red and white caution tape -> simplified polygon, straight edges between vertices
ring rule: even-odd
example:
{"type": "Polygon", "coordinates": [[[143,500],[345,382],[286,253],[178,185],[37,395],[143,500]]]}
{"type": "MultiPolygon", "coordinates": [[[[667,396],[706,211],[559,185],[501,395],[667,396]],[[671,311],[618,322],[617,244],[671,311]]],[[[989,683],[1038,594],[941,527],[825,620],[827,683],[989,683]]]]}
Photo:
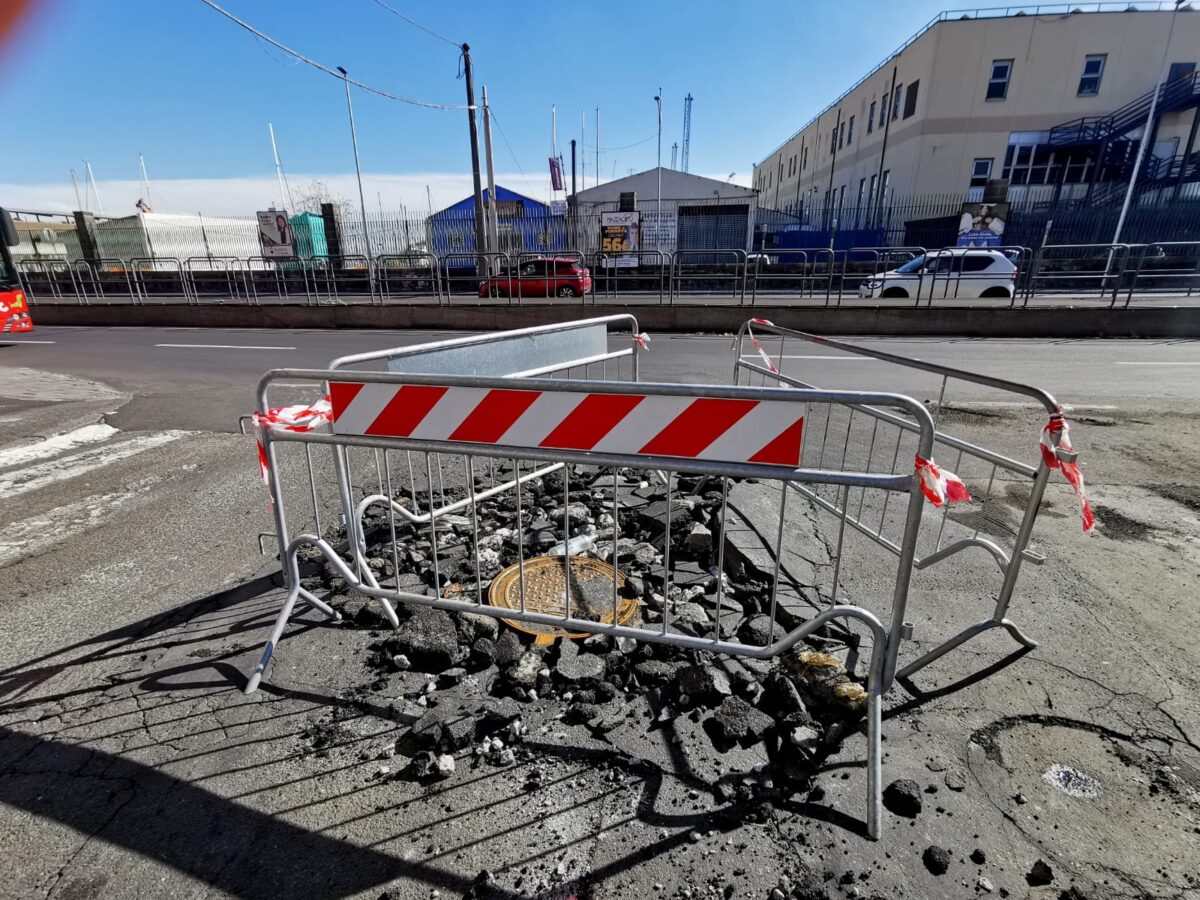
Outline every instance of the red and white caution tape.
{"type": "Polygon", "coordinates": [[[269,461],[262,438],[262,431],[266,429],[300,432],[312,432],[330,424],[332,420],[332,407],[327,394],[324,398],[310,405],[298,404],[273,408],[265,412],[255,412],[250,418],[256,430],[259,465],[264,482],[268,482],[269,470],[269,461]]]}
{"type": "Polygon", "coordinates": [[[1074,451],[1069,438],[1069,427],[1061,410],[1053,415],[1041,432],[1039,446],[1047,469],[1060,470],[1071,486],[1080,504],[1083,532],[1089,532],[1095,527],[1095,518],[1085,492],[1083,477],[1075,461],[1064,461],[1059,459],[1056,448],[1069,453],[1074,451]]]}
{"type": "Polygon", "coordinates": [[[649,349],[650,337],[647,333],[642,332],[633,334],[633,339],[640,349],[646,351],[649,349]]]}
{"type": "Polygon", "coordinates": [[[926,460],[918,454],[915,458],[915,469],[920,478],[922,491],[928,500],[936,507],[941,507],[945,504],[970,501],[971,497],[966,486],[954,473],[940,468],[932,459],[926,460]]]}
{"type": "MultiPolygon", "coordinates": [[[[747,329],[747,333],[751,341],[753,346],[765,364],[772,373],[778,374],[779,370],[753,333],[748,322],[747,329]]],[[[762,325],[773,326],[773,323],[763,318],[753,318],[749,322],[762,325]]]]}

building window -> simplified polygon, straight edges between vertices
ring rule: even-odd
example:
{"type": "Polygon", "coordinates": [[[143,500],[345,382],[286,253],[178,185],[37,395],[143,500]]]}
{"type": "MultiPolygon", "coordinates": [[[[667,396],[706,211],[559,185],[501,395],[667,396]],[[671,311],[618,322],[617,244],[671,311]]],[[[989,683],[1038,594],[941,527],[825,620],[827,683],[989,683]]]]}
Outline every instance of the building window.
{"type": "Polygon", "coordinates": [[[994,159],[992,158],[976,158],[973,162],[972,172],[970,182],[970,187],[984,187],[991,176],[994,159]]]}
{"type": "Polygon", "coordinates": [[[887,118],[889,94],[885,92],[881,99],[880,112],[878,122],[878,126],[883,129],[887,118]]]}
{"type": "Polygon", "coordinates": [[[987,87],[986,100],[1005,100],[1013,68],[1013,59],[1005,59],[1003,60],[994,60],[991,65],[991,71],[987,87]]]}
{"type": "Polygon", "coordinates": [[[838,130],[835,126],[831,133],[831,139],[830,150],[831,154],[836,153],[837,143],[838,130]]]}
{"type": "Polygon", "coordinates": [[[914,81],[908,87],[905,99],[903,114],[903,118],[907,119],[915,114],[916,104],[918,95],[919,81],[914,81]]]}
{"type": "Polygon", "coordinates": [[[1098,94],[1106,60],[1106,54],[1086,55],[1077,91],[1077,96],[1093,96],[1098,94]]]}
{"type": "Polygon", "coordinates": [[[846,142],[848,145],[852,143],[855,117],[851,116],[848,122],[847,137],[846,142]]]}
{"type": "Polygon", "coordinates": [[[1177,62],[1171,64],[1168,71],[1167,82],[1169,83],[1191,75],[1196,71],[1196,62],[1177,62]]]}
{"type": "Polygon", "coordinates": [[[900,111],[900,106],[903,95],[903,85],[897,85],[892,100],[892,109],[891,116],[892,120],[896,120],[900,111]]]}
{"type": "Polygon", "coordinates": [[[868,205],[874,206],[878,177],[877,174],[872,174],[870,178],[868,197],[868,205]]]}
{"type": "Polygon", "coordinates": [[[879,198],[881,204],[886,198],[887,192],[889,188],[890,174],[890,170],[886,170],[883,172],[880,189],[879,198]]]}
{"type": "Polygon", "coordinates": [[[867,132],[868,134],[872,133],[877,103],[876,101],[872,101],[869,108],[867,124],[867,132]]]}
{"type": "Polygon", "coordinates": [[[801,168],[802,170],[807,168],[808,149],[806,145],[802,151],[802,161],[801,168]]]}
{"type": "Polygon", "coordinates": [[[843,121],[839,126],[838,143],[837,145],[840,150],[845,142],[847,123],[843,121]]]}

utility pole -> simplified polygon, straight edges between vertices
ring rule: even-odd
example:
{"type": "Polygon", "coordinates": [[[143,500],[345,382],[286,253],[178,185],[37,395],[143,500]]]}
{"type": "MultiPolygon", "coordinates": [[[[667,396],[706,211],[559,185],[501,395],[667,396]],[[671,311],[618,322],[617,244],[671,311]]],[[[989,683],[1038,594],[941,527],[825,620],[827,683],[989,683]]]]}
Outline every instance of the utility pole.
{"type": "MultiPolygon", "coordinates": [[[[486,248],[487,242],[485,229],[480,164],[479,142],[474,91],[473,71],[469,45],[464,42],[461,46],[466,87],[472,166],[475,214],[474,218],[475,246],[477,252],[485,252],[479,248],[486,248]]],[[[477,271],[483,269],[479,261],[483,257],[477,257],[477,271]]]]}
{"type": "Polygon", "coordinates": [[[600,118],[599,107],[595,108],[595,127],[594,131],[595,149],[595,158],[594,185],[598,186],[600,173],[600,118]]]}
{"type": "MultiPolygon", "coordinates": [[[[344,82],[355,163],[358,192],[360,197],[360,213],[363,230],[363,239],[368,259],[372,258],[372,253],[365,211],[365,199],[362,182],[358,149],[357,144],[355,122],[353,114],[347,70],[339,66],[337,70],[342,74],[344,82]]],[[[373,292],[373,277],[371,277],[372,287],[373,292]]]]}
{"type": "Polygon", "coordinates": [[[655,244],[656,250],[660,250],[662,227],[661,211],[662,177],[662,92],[660,86],[658,95],[654,98],[657,105],[658,131],[657,144],[657,186],[655,244]]]}
{"type": "Polygon", "coordinates": [[[571,197],[575,197],[575,138],[571,138],[571,197]]]}
{"type": "Polygon", "coordinates": [[[498,217],[490,123],[490,108],[488,102],[487,85],[483,85],[482,91],[484,141],[485,147],[488,190],[488,235],[489,245],[486,249],[490,252],[496,252],[500,251],[499,242],[498,217]]]}
{"type": "Polygon", "coordinates": [[[673,142],[671,150],[671,166],[672,170],[676,170],[677,164],[678,142],[673,142]]]}

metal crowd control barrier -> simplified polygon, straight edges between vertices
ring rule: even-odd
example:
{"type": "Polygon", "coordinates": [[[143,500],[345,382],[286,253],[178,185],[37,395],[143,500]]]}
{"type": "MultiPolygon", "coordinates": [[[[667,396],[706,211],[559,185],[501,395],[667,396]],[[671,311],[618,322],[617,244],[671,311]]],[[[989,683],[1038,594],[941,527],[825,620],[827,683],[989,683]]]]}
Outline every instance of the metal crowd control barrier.
{"type": "Polygon", "coordinates": [[[490,283],[489,296],[496,298],[506,297],[512,302],[515,290],[512,275],[513,261],[506,252],[481,253],[459,252],[442,255],[439,259],[441,275],[448,304],[454,295],[456,283],[467,287],[457,293],[478,297],[481,286],[486,282],[490,283]],[[484,271],[479,270],[482,262],[484,271]]]}
{"type": "Polygon", "coordinates": [[[244,276],[249,293],[248,302],[257,305],[262,305],[264,291],[259,289],[269,286],[274,288],[274,297],[280,302],[286,302],[292,299],[293,289],[298,287],[302,294],[306,305],[315,305],[314,288],[310,281],[309,270],[305,259],[298,257],[273,257],[255,256],[246,258],[244,276]]]}
{"type": "MultiPolygon", "coordinates": [[[[940,392],[932,413],[933,431],[926,447],[926,418],[898,415],[869,403],[855,404],[810,422],[806,431],[807,450],[801,464],[824,466],[827,452],[835,454],[835,467],[901,474],[908,470],[914,453],[931,460],[925,449],[956,453],[948,468],[971,485],[986,484],[978,508],[972,504],[970,514],[951,517],[949,505],[944,506],[935,526],[923,527],[920,509],[889,513],[887,497],[882,504],[865,489],[852,496],[849,487],[831,491],[793,482],[792,487],[818,509],[834,516],[838,529],[836,564],[840,569],[847,527],[899,559],[890,618],[884,618],[889,637],[882,687],[886,692],[894,678],[907,677],[980,633],[1001,627],[1026,648],[1037,646],[1007,615],[1023,561],[1041,565],[1045,560],[1028,546],[1050,472],[1043,458],[1032,465],[946,432],[939,421],[955,410],[946,408],[947,385],[952,381],[984,386],[1007,397],[1028,400],[1031,408],[1054,418],[1061,410],[1054,397],[1040,388],[845,343],[756,320],[743,326],[736,341],[735,381],[744,373],[760,383],[811,389],[812,383],[782,370],[802,368],[786,350],[790,341],[813,344],[898,367],[911,379],[920,371],[940,378],[940,392]],[[1002,577],[991,616],[961,631],[896,672],[900,642],[912,637],[912,627],[904,619],[913,570],[924,570],[967,550],[984,551],[996,564],[1002,577]],[[1018,525],[1009,528],[990,506],[998,475],[1024,480],[1029,486],[1018,525]],[[836,437],[846,433],[839,459],[836,437]],[[818,426],[823,430],[820,441],[810,441],[818,426]],[[769,334],[770,352],[758,339],[769,334]]],[[[1055,450],[1060,461],[1074,462],[1074,452],[1055,450]]],[[[895,384],[900,371],[881,373],[881,380],[895,384]]],[[[1029,434],[1031,450],[1037,443],[1037,434],[1029,434]]],[[[919,508],[919,491],[909,499],[919,508]]]]}
{"type": "Polygon", "coordinates": [[[606,300],[615,300],[621,298],[621,283],[636,285],[629,288],[630,292],[643,289],[648,282],[650,292],[657,291],[659,305],[663,304],[670,263],[668,254],[660,250],[640,250],[633,254],[616,254],[599,251],[594,254],[592,270],[593,282],[592,298],[594,304],[597,294],[596,285],[601,276],[604,280],[604,295],[606,300]],[[617,261],[633,258],[637,261],[635,266],[618,265],[617,261]],[[657,274],[648,276],[643,270],[642,266],[652,266],[657,274]]]}
{"type": "Polygon", "coordinates": [[[191,302],[186,275],[181,260],[171,257],[137,257],[129,259],[129,269],[136,294],[143,303],[152,292],[159,301],[174,294],[169,288],[178,287],[174,295],[182,298],[184,302],[191,302]],[[150,275],[149,282],[146,275],[150,275]]]}
{"type": "Polygon", "coordinates": [[[430,252],[407,252],[376,257],[376,277],[380,294],[384,301],[395,299],[431,298],[439,305],[442,301],[442,287],[438,259],[430,252]]]}
{"type": "Polygon", "coordinates": [[[59,276],[65,273],[70,286],[71,292],[78,303],[82,304],[86,302],[71,266],[64,260],[40,259],[27,259],[17,261],[15,267],[21,279],[22,287],[28,299],[35,303],[39,301],[38,293],[33,286],[36,284],[47,291],[50,297],[57,301],[66,299],[59,276]]]}
{"type": "Polygon", "coordinates": [[[351,589],[376,600],[387,619],[396,624],[394,602],[466,612],[524,623],[751,658],[775,658],[835,620],[864,629],[871,645],[866,677],[867,831],[878,837],[881,813],[881,694],[890,685],[924,499],[913,471],[873,470],[809,452],[811,421],[866,409],[904,423],[918,453],[931,459],[935,440],[934,420],[921,402],[893,393],[797,388],[785,383],[769,387],[637,383],[637,342],[615,352],[609,348],[609,325],[627,324],[637,334],[633,317],[617,316],[481,336],[336,360],[328,369],[273,370],[258,383],[259,408],[268,409],[271,390],[311,382],[313,392],[330,392],[330,430],[265,430],[260,434],[288,592],[246,692],[255,690],[298,600],[334,617],[336,612],[300,584],[299,559],[324,558],[351,589]],[[894,596],[895,640],[874,612],[837,599],[837,569],[828,602],[812,603],[785,570],[788,499],[798,489],[899,498],[905,536],[894,596]],[[532,508],[531,479],[552,469],[562,476],[556,494],[553,528],[565,542],[573,536],[570,506],[573,485],[605,500],[611,517],[612,610],[573,610],[572,561],[562,559],[564,585],[555,606],[526,593],[525,525],[532,508]],[[772,636],[757,642],[729,624],[735,606],[725,583],[726,528],[744,515],[730,499],[731,489],[754,491],[779,515],[763,542],[772,636]],[[666,484],[660,614],[640,620],[618,617],[622,522],[631,517],[632,491],[655,478],[666,484]],[[680,575],[672,567],[673,485],[698,492],[719,490],[720,504],[712,513],[716,567],[711,593],[693,597],[712,614],[705,625],[673,617],[680,575]],[[518,571],[513,607],[492,606],[483,601],[479,506],[504,493],[517,547],[500,546],[518,571]],[[439,549],[450,529],[469,544],[470,579],[446,587],[433,551],[433,589],[401,580],[398,548],[417,540],[439,549]],[[387,514],[373,522],[374,538],[391,551],[393,571],[366,556],[366,513],[380,507],[387,514]],[[304,495],[311,499],[315,531],[289,530],[286,503],[304,495]],[[345,542],[321,530],[322,500],[346,517],[345,542]],[[631,381],[606,379],[611,369],[629,357],[631,381]],[[799,605],[806,609],[778,631],[773,624],[799,605]],[[314,460],[321,445],[331,447],[332,467],[314,460]],[[438,521],[458,512],[453,523],[438,521]]]}
{"type": "Polygon", "coordinates": [[[245,281],[244,261],[240,257],[230,256],[197,256],[184,259],[183,266],[192,298],[199,305],[203,296],[207,294],[220,298],[217,302],[223,302],[226,296],[232,301],[244,300],[249,303],[250,290],[245,281]]]}
{"type": "MultiPolygon", "coordinates": [[[[560,298],[579,297],[586,303],[586,294],[576,294],[572,286],[558,286],[557,260],[564,259],[577,263],[583,269],[587,265],[585,256],[582,252],[569,250],[551,253],[531,252],[523,252],[518,254],[515,261],[516,269],[515,285],[518,302],[526,297],[537,298],[556,296],[560,298]],[[554,271],[545,271],[546,262],[554,263],[554,271]],[[540,262],[544,270],[540,275],[536,271],[536,267],[540,262]],[[525,271],[526,264],[533,264],[534,270],[529,272],[525,271]]],[[[592,290],[593,300],[595,291],[593,282],[592,290]]]]}
{"type": "Polygon", "coordinates": [[[672,303],[679,292],[680,283],[686,281],[699,281],[720,284],[729,282],[729,298],[744,302],[746,284],[747,252],[739,249],[686,250],[677,250],[671,254],[671,270],[669,299],[672,303]],[[687,272],[689,258],[694,260],[690,265],[694,267],[702,265],[719,267],[717,272],[687,272]],[[720,271],[731,266],[733,271],[720,271]]]}
{"type": "Polygon", "coordinates": [[[1038,290],[1037,282],[1050,282],[1051,286],[1042,288],[1043,293],[1054,291],[1061,293],[1078,282],[1091,283],[1101,299],[1112,295],[1111,303],[1115,304],[1120,288],[1122,272],[1127,268],[1131,250],[1130,244],[1071,244],[1057,245],[1047,244],[1040,247],[1036,255],[1033,270],[1027,282],[1028,288],[1023,305],[1027,307],[1029,298],[1038,290]]]}
{"type": "Polygon", "coordinates": [[[812,297],[815,277],[814,273],[810,270],[809,251],[800,249],[782,249],[756,252],[752,256],[752,266],[748,279],[750,283],[750,305],[755,305],[760,287],[763,282],[772,287],[782,284],[786,292],[789,284],[796,283],[799,287],[791,292],[801,297],[812,297]]]}
{"type": "Polygon", "coordinates": [[[1194,291],[1200,289],[1200,242],[1160,242],[1152,244],[1139,245],[1135,248],[1137,253],[1137,265],[1129,276],[1124,309],[1129,307],[1140,278],[1150,280],[1166,282],[1166,286],[1182,282],[1176,290],[1185,291],[1185,296],[1191,297],[1194,291]],[[1150,269],[1146,268],[1147,261],[1155,261],[1166,260],[1167,264],[1159,265],[1151,264],[1150,269]]]}
{"type": "MultiPolygon", "coordinates": [[[[839,251],[831,251],[831,258],[829,268],[829,280],[826,295],[826,306],[832,289],[835,272],[837,276],[837,306],[840,307],[843,294],[846,290],[847,278],[857,279],[853,286],[855,292],[863,280],[873,280],[881,277],[884,285],[880,292],[887,291],[887,282],[886,273],[898,265],[928,253],[924,247],[873,247],[851,248],[839,251]],[[870,263],[870,273],[861,270],[864,263],[870,263]],[[841,259],[840,273],[835,269],[839,255],[841,259]]],[[[922,280],[918,277],[918,285],[922,280]]]]}
{"type": "MultiPolygon", "coordinates": [[[[1006,286],[990,285],[979,292],[978,297],[984,299],[1008,299],[1012,308],[1021,289],[1019,280],[1032,257],[1031,248],[1015,245],[996,245],[987,247],[945,247],[930,253],[936,264],[927,277],[928,291],[919,290],[916,306],[921,306],[921,300],[925,300],[927,306],[932,306],[935,299],[961,299],[962,286],[984,281],[995,282],[996,275],[985,271],[986,265],[975,271],[971,265],[971,259],[982,259],[989,263],[994,253],[998,252],[1003,254],[1018,267],[1013,277],[1006,286]]],[[[968,298],[973,298],[973,291],[967,290],[968,298]]]]}

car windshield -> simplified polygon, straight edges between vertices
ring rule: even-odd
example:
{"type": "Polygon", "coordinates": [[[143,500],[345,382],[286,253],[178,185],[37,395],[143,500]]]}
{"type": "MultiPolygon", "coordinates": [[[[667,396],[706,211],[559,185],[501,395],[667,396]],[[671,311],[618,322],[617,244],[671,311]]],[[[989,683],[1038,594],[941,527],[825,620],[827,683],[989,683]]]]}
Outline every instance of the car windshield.
{"type": "Polygon", "coordinates": [[[919,272],[925,263],[926,257],[922,254],[894,270],[899,273],[910,274],[919,272]]]}
{"type": "Polygon", "coordinates": [[[17,287],[18,283],[14,272],[5,255],[0,254],[0,288],[7,289],[11,289],[17,287]]]}

